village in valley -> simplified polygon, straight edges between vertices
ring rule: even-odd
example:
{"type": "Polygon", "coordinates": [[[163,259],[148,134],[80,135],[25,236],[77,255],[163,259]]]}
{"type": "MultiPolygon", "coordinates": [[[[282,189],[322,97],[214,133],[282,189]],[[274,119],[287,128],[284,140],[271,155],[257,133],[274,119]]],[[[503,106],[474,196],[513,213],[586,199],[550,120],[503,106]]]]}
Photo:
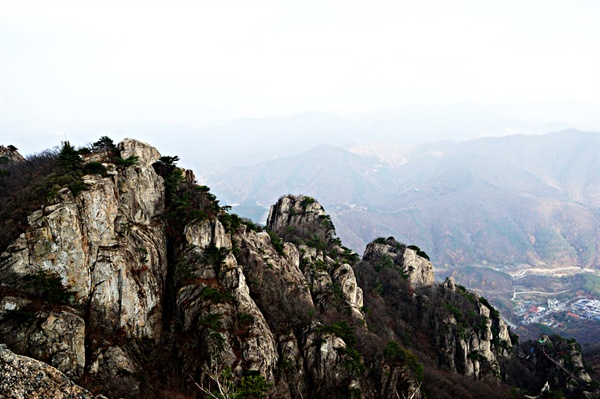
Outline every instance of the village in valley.
{"type": "Polygon", "coordinates": [[[520,324],[540,323],[552,327],[558,327],[562,324],[568,321],[569,318],[577,320],[579,319],[600,320],[600,300],[583,297],[575,297],[569,299],[563,300],[551,298],[544,301],[539,299],[533,300],[515,300],[514,312],[520,319],[520,324]]]}

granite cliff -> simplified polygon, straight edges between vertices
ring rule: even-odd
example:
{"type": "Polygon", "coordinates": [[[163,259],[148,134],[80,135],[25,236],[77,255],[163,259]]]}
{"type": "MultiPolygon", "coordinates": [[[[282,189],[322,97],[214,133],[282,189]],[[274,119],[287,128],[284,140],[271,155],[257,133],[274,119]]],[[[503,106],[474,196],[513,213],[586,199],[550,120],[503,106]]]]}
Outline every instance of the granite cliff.
{"type": "MultiPolygon", "coordinates": [[[[447,280],[443,285],[434,284],[433,267],[423,250],[381,237],[369,244],[362,258],[341,244],[329,216],[318,202],[307,196],[284,195],[271,209],[266,228],[228,213],[206,187],[197,184],[193,173],[176,167],[177,157],[163,156],[150,145],[128,138],[116,146],[106,137],[89,148],[76,151],[66,142],[54,158],[58,163],[38,205],[20,221],[16,212],[8,222],[15,236],[0,251],[0,389],[0,397],[33,397],[31,392],[53,392],[38,397],[179,398],[207,397],[250,398],[326,398],[457,397],[450,391],[458,386],[473,397],[509,397],[507,365],[520,362],[513,347],[516,340],[496,310],[484,299],[447,280]]],[[[33,159],[11,158],[3,178],[16,178],[33,159]]],[[[567,391],[574,396],[589,388],[581,378],[567,391]]],[[[521,383],[512,381],[513,385],[536,390],[521,383]]],[[[9,180],[1,182],[3,190],[10,186],[9,180]]]]}

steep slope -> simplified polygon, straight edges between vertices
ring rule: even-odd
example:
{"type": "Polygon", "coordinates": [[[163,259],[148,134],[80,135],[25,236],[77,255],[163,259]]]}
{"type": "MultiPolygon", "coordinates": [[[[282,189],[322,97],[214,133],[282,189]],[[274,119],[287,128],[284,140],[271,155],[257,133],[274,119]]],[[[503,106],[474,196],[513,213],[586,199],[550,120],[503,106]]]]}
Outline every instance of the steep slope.
{"type": "MultiPolygon", "coordinates": [[[[69,179],[67,188],[50,188],[43,205],[29,216],[24,230],[0,257],[0,339],[8,348],[0,348],[0,370],[24,377],[2,380],[0,395],[13,398],[31,369],[40,370],[38,386],[87,397],[88,392],[73,385],[67,378],[92,392],[111,398],[191,398],[219,390],[223,397],[326,398],[448,397],[457,386],[466,392],[462,397],[507,397],[509,388],[504,382],[503,363],[513,364],[512,340],[505,323],[487,301],[448,281],[443,285],[434,284],[433,267],[424,251],[389,238],[375,240],[366,250],[362,260],[335,237],[335,227],[321,205],[311,197],[287,195],[272,206],[266,230],[227,212],[205,186],[197,186],[193,173],[176,167],[177,157],[161,156],[155,148],[128,138],[115,147],[105,138],[86,151],[76,151],[66,142],[57,157],[69,179]]],[[[568,390],[572,398],[589,387],[583,384],[568,390]]]]}

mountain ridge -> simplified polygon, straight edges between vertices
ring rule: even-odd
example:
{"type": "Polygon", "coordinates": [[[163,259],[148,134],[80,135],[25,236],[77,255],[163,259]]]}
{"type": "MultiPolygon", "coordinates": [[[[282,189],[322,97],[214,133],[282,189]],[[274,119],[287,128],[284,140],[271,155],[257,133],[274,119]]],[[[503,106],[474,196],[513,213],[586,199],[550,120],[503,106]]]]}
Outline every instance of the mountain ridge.
{"type": "MultiPolygon", "coordinates": [[[[593,389],[576,343],[557,337],[543,337],[544,347],[531,342],[517,347],[517,339],[488,301],[448,280],[443,284],[434,283],[433,266],[422,249],[382,236],[369,244],[362,259],[335,236],[335,226],[322,206],[313,197],[285,195],[272,208],[266,230],[227,212],[207,187],[197,184],[193,172],[176,167],[177,156],[163,156],[152,146],[129,138],[116,145],[105,136],[90,148],[77,150],[66,142],[58,154],[49,154],[45,161],[58,163],[49,185],[39,193],[45,197],[0,256],[0,341],[0,372],[19,367],[15,378],[0,380],[0,394],[10,398],[22,391],[32,392],[42,387],[59,399],[74,391],[80,398],[92,396],[64,381],[75,381],[99,396],[136,398],[191,397],[218,391],[225,397],[302,397],[377,398],[407,396],[415,398],[456,396],[457,388],[465,398],[510,396],[510,385],[538,392],[547,378],[554,388],[576,398],[593,389]],[[567,371],[555,367],[556,358],[568,363],[567,371]],[[535,355],[529,362],[522,360],[530,347],[535,355]]],[[[9,163],[0,183],[4,187],[24,166],[35,167],[32,157],[25,164],[9,163]]]]}

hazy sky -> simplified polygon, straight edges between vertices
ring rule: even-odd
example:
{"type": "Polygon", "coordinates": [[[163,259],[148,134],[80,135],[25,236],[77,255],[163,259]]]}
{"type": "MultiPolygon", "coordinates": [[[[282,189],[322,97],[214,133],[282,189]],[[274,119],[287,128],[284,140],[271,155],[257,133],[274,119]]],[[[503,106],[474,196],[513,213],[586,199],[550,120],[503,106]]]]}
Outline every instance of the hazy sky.
{"type": "Polygon", "coordinates": [[[157,125],[198,127],[225,123],[235,118],[281,116],[312,110],[344,113],[411,104],[468,101],[483,103],[524,103],[537,100],[583,100],[598,104],[600,96],[600,1],[251,1],[54,1],[0,0],[2,131],[4,143],[22,140],[27,134],[46,134],[56,142],[66,134],[88,130],[123,129],[157,125]]]}

